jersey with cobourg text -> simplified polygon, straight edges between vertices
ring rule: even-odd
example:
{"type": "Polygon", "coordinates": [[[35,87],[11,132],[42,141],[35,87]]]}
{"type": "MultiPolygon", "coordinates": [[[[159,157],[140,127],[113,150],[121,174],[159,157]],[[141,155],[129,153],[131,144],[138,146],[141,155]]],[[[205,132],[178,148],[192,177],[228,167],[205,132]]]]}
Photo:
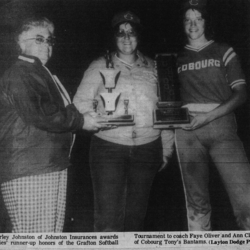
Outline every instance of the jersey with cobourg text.
{"type": "Polygon", "coordinates": [[[188,45],[186,45],[181,53],[179,53],[177,61],[178,72],[180,83],[181,98],[184,103],[221,103],[229,98],[232,94],[232,89],[239,84],[245,84],[245,78],[240,66],[237,56],[232,47],[224,44],[219,44],[211,40],[199,49],[194,48],[188,45]]]}

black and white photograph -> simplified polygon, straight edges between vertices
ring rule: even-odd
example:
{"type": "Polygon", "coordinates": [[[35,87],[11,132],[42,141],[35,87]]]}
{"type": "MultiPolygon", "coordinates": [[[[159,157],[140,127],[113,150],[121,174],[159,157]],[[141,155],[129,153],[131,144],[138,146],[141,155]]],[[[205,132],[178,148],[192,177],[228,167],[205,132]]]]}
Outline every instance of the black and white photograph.
{"type": "Polygon", "coordinates": [[[155,248],[228,247],[234,249],[250,245],[250,25],[250,0],[0,0],[0,249],[13,246],[23,248],[45,248],[55,240],[55,247],[74,248],[155,248]]]}

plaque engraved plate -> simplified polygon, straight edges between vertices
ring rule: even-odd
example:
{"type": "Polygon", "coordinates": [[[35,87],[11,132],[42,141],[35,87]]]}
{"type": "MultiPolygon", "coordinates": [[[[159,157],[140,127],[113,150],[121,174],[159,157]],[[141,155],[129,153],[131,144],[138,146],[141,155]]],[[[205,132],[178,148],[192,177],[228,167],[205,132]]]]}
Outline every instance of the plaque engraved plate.
{"type": "Polygon", "coordinates": [[[156,66],[158,75],[158,91],[159,101],[157,104],[157,108],[154,112],[153,116],[154,122],[154,128],[165,129],[178,128],[190,122],[189,118],[188,109],[186,108],[182,108],[182,103],[180,100],[179,84],[176,65],[176,58],[174,54],[157,54],[155,58],[156,62],[156,66]]]}

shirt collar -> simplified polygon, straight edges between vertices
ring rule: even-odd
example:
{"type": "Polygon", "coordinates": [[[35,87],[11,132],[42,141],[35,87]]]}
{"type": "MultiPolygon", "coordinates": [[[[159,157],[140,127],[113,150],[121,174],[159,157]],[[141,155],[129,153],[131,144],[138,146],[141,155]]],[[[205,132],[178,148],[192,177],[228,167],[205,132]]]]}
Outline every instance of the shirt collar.
{"type": "Polygon", "coordinates": [[[138,51],[137,54],[138,57],[136,61],[132,64],[130,64],[121,59],[117,56],[117,54],[116,52],[113,56],[113,59],[116,61],[118,61],[130,67],[133,67],[135,65],[140,66],[145,65],[149,64],[148,63],[144,56],[138,51]]]}
{"type": "Polygon", "coordinates": [[[138,58],[133,64],[128,63],[117,56],[117,52],[115,55],[115,58],[122,63],[130,67],[134,67],[132,66],[137,62],[138,58]]]}
{"type": "Polygon", "coordinates": [[[204,44],[198,48],[192,46],[187,44],[185,47],[186,49],[198,52],[202,50],[207,47],[214,42],[214,40],[210,40],[208,41],[204,44]]]}

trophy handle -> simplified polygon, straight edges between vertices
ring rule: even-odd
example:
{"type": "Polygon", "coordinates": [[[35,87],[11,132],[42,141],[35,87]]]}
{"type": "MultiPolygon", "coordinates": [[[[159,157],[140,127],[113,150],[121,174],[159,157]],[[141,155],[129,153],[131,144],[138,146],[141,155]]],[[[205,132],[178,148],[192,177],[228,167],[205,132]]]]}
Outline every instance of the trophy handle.
{"type": "Polygon", "coordinates": [[[99,72],[102,78],[104,86],[106,85],[106,83],[104,75],[103,76],[102,72],[99,72]]]}
{"type": "Polygon", "coordinates": [[[116,88],[117,82],[121,73],[121,71],[119,71],[115,78],[115,86],[116,88]]]}
{"type": "Polygon", "coordinates": [[[116,99],[115,103],[115,107],[117,107],[121,94],[121,92],[116,99]]]}
{"type": "Polygon", "coordinates": [[[114,65],[112,59],[111,52],[110,54],[109,50],[107,50],[105,56],[104,56],[106,60],[106,68],[110,68],[108,69],[113,68],[114,68],[114,65]]]}

